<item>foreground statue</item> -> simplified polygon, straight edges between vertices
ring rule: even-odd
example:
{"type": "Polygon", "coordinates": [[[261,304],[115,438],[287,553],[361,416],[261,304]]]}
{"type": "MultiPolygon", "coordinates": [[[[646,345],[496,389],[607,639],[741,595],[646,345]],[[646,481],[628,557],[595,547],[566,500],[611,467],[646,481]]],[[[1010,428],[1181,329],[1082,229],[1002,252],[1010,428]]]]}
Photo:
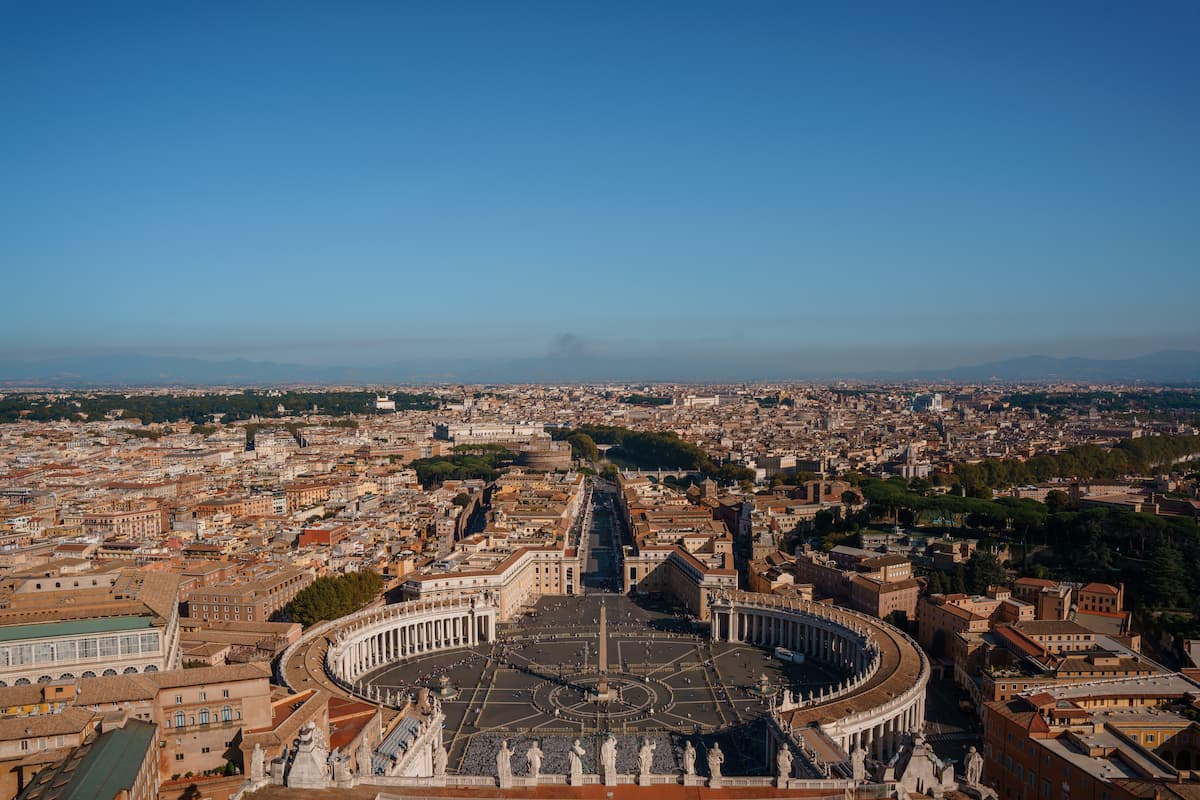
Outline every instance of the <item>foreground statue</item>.
{"type": "Polygon", "coordinates": [[[497,777],[501,788],[510,788],[512,784],[511,752],[507,740],[502,740],[501,746],[496,756],[496,761],[497,777]]]}
{"type": "Polygon", "coordinates": [[[264,752],[260,743],[255,743],[250,760],[249,779],[253,782],[258,782],[264,780],[265,776],[264,759],[264,752]]]}
{"type": "Polygon", "coordinates": [[[965,771],[965,781],[970,786],[978,786],[981,781],[984,763],[984,759],[974,746],[970,746],[964,763],[965,771]]]}
{"type": "Polygon", "coordinates": [[[777,756],[776,762],[777,770],[777,784],[779,788],[786,788],[787,782],[791,775],[793,761],[793,757],[789,749],[786,744],[780,746],[777,756]]]}
{"type": "Polygon", "coordinates": [[[583,758],[585,754],[585,750],[578,738],[575,738],[568,753],[568,757],[570,769],[569,782],[571,786],[578,786],[583,784],[583,758]]]}
{"type": "Polygon", "coordinates": [[[615,736],[609,734],[605,739],[600,749],[600,759],[603,770],[603,781],[605,785],[615,785],[617,781],[616,762],[617,758],[616,754],[617,744],[615,736]]]}
{"type": "Polygon", "coordinates": [[[707,753],[707,761],[710,775],[709,782],[709,787],[720,788],[722,784],[722,778],[721,769],[724,759],[723,753],[720,748],[718,743],[714,743],[707,753]]]}
{"type": "Polygon", "coordinates": [[[539,779],[543,755],[536,740],[534,740],[526,752],[526,758],[528,767],[527,774],[535,783],[539,779]]]}
{"type": "Polygon", "coordinates": [[[649,737],[644,737],[642,745],[639,751],[638,758],[639,774],[638,779],[640,784],[645,785],[649,784],[652,773],[654,752],[656,748],[656,744],[650,741],[649,737]]]}
{"type": "Polygon", "coordinates": [[[445,776],[448,758],[447,752],[441,741],[438,741],[433,750],[433,773],[434,777],[440,778],[445,776]]]}
{"type": "Polygon", "coordinates": [[[866,756],[866,752],[860,745],[856,745],[850,754],[851,758],[852,778],[856,781],[861,782],[865,780],[866,774],[865,766],[866,756]]]}

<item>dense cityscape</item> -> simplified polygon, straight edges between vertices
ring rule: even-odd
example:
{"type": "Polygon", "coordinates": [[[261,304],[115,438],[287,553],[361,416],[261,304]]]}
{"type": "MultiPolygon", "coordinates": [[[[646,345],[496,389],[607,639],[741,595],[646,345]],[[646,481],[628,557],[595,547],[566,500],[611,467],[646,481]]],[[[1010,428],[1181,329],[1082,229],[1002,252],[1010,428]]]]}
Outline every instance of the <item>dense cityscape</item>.
{"type": "Polygon", "coordinates": [[[1200,3],[730,0],[171,0],[7,0],[0,12],[0,800],[1200,800],[1200,3]]]}
{"type": "Polygon", "coordinates": [[[79,780],[78,760],[121,757],[131,797],[274,797],[278,791],[411,788],[658,785],[769,789],[790,797],[1009,796],[1009,787],[1062,785],[1061,796],[1143,798],[1147,787],[1187,786],[1200,735],[1200,607],[1199,392],[1122,386],[671,385],[647,384],[85,391],[15,390],[1,396],[0,725],[5,797],[42,797],[57,782],[79,780]]]}

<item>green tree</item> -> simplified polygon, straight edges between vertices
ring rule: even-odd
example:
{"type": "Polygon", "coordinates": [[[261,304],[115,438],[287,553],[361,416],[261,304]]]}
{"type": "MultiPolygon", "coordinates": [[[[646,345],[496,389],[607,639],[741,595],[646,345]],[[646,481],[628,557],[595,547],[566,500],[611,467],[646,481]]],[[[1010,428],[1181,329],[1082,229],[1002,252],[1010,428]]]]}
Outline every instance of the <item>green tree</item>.
{"type": "Polygon", "coordinates": [[[965,570],[965,584],[968,591],[972,594],[983,594],[990,585],[1004,585],[1007,581],[1007,574],[995,555],[991,553],[977,550],[967,562],[965,570]]]}
{"type": "Polygon", "coordinates": [[[841,500],[851,514],[864,500],[858,492],[851,490],[845,490],[841,496],[841,500]]]}
{"type": "Polygon", "coordinates": [[[320,621],[335,619],[358,610],[376,598],[383,585],[382,578],[374,572],[366,571],[334,576],[326,576],[319,578],[296,595],[286,609],[286,614],[294,621],[306,627],[320,621]]]}
{"type": "Polygon", "coordinates": [[[908,488],[909,491],[919,495],[927,495],[933,487],[933,482],[925,478],[915,477],[910,480],[908,488]]]}
{"type": "Polygon", "coordinates": [[[956,566],[952,577],[951,590],[955,593],[963,594],[967,593],[966,577],[965,568],[961,564],[956,566]]]}
{"type": "Polygon", "coordinates": [[[576,433],[567,437],[566,441],[571,445],[573,458],[595,462],[599,460],[599,451],[595,442],[591,437],[584,433],[576,433]]]}
{"type": "Polygon", "coordinates": [[[1048,510],[1052,513],[1058,513],[1070,510],[1072,506],[1071,498],[1066,492],[1059,490],[1052,490],[1047,493],[1045,504],[1048,510]]]}
{"type": "Polygon", "coordinates": [[[1151,549],[1147,567],[1146,592],[1146,599],[1150,605],[1160,608],[1174,608],[1187,599],[1187,582],[1179,551],[1168,543],[1160,542],[1151,549]]]}
{"type": "Polygon", "coordinates": [[[927,577],[927,589],[930,594],[939,594],[947,592],[947,584],[945,576],[941,571],[931,571],[927,577]]]}

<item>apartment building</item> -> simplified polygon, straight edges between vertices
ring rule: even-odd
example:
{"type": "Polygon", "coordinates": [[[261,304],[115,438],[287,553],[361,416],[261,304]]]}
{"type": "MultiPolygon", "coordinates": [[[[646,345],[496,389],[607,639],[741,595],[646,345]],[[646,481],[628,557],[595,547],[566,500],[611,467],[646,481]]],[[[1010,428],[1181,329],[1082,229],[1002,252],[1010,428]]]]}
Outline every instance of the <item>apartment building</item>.
{"type": "Polygon", "coordinates": [[[156,536],[168,528],[164,509],[154,500],[130,500],[87,511],[82,515],[82,527],[85,534],[111,539],[145,540],[156,536]]]}
{"type": "Polygon", "coordinates": [[[296,595],[315,580],[314,570],[304,567],[288,566],[281,568],[259,568],[245,575],[191,591],[187,596],[187,616],[207,620],[259,622],[266,621],[276,612],[284,608],[296,595]]]}
{"type": "Polygon", "coordinates": [[[1200,763],[1200,726],[1192,719],[1191,700],[1200,693],[1200,685],[1189,674],[1172,674],[1032,689],[1005,700],[985,703],[982,715],[986,729],[984,779],[1006,800],[1039,800],[1052,797],[1073,800],[1131,800],[1137,798],[1197,797],[1200,788],[1191,769],[1200,763]]]}

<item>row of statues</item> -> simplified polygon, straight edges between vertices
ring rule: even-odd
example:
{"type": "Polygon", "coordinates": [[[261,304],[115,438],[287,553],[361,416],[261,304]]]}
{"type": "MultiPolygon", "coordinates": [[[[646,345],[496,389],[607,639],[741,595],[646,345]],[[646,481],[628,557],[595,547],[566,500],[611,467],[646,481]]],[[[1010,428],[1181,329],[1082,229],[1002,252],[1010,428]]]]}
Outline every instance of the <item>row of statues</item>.
{"type": "MultiPolygon", "coordinates": [[[[320,788],[330,782],[345,784],[352,780],[349,755],[327,748],[322,731],[311,722],[302,729],[291,753],[285,748],[283,759],[275,759],[286,773],[275,776],[273,766],[271,779],[289,786],[320,788]]],[[[918,791],[933,785],[944,788],[953,784],[952,767],[947,766],[928,753],[923,736],[917,733],[911,745],[913,755],[903,776],[906,781],[911,776],[918,791]],[[923,771],[918,756],[928,756],[933,766],[923,771]]],[[[617,738],[610,733],[599,743],[598,770],[603,785],[617,784],[617,738]]],[[[637,782],[643,786],[653,783],[656,742],[644,736],[637,754],[637,782]]],[[[959,784],[982,790],[983,756],[972,746],[963,762],[963,774],[959,784]]],[[[584,785],[585,748],[577,737],[568,750],[569,785],[584,785]]],[[[496,755],[496,774],[502,788],[513,787],[512,753],[508,740],[502,740],[496,755]]],[[[776,750],[776,785],[784,789],[791,778],[794,758],[791,748],[785,745],[776,750]]],[[[525,752],[527,781],[538,783],[545,754],[535,739],[525,752]]],[[[706,752],[710,786],[721,786],[724,754],[715,742],[706,752]]],[[[248,776],[251,782],[260,782],[268,778],[263,748],[257,742],[249,757],[248,776]]],[[[447,765],[447,752],[438,730],[432,742],[432,771],[435,778],[445,778],[447,765]]],[[[684,745],[681,755],[685,784],[696,785],[688,780],[703,780],[696,776],[697,750],[689,739],[684,745]]],[[[852,780],[860,783],[866,779],[866,750],[857,743],[849,755],[852,780]]],[[[373,750],[364,739],[356,754],[358,776],[371,776],[373,750]]]]}
{"type": "MultiPolygon", "coordinates": [[[[617,783],[617,738],[610,734],[603,739],[599,749],[599,771],[605,784],[610,785],[617,783]]],[[[496,755],[496,775],[502,787],[511,786],[513,780],[512,759],[513,753],[507,740],[502,740],[496,755]]],[[[569,772],[569,783],[574,786],[583,784],[585,748],[577,737],[568,750],[569,772]]],[[[653,773],[653,761],[657,744],[648,738],[643,738],[638,753],[638,777],[645,783],[653,773]]],[[[535,739],[526,751],[527,777],[535,781],[540,777],[544,753],[535,739]]],[[[720,781],[724,754],[715,742],[707,752],[710,781],[720,781]]],[[[691,741],[687,741],[682,754],[684,773],[687,777],[695,776],[696,750],[691,741]]],[[[444,775],[444,754],[439,768],[437,755],[435,751],[435,775],[444,775]]],[[[790,773],[790,759],[787,767],[790,773]]]]}

